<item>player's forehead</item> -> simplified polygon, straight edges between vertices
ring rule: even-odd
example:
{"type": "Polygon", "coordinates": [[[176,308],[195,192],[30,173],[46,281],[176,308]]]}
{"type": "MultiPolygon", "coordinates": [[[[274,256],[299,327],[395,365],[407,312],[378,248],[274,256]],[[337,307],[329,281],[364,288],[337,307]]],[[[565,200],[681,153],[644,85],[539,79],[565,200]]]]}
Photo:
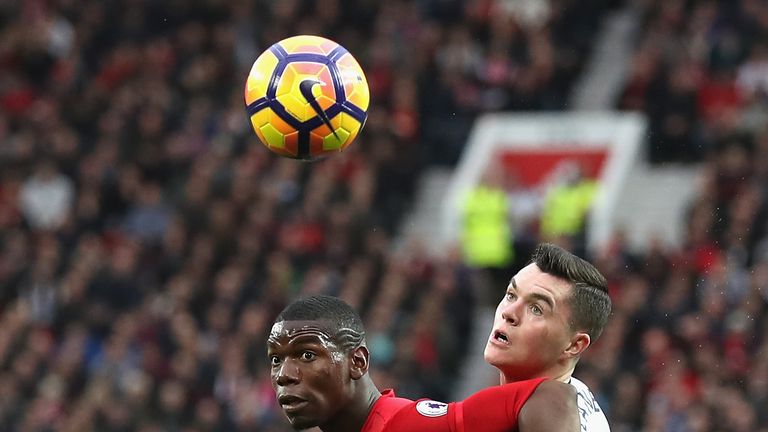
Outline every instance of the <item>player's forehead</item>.
{"type": "Polygon", "coordinates": [[[539,292],[548,293],[558,299],[568,296],[572,285],[566,280],[542,271],[534,262],[526,266],[510,279],[508,288],[514,289],[521,292],[539,292]]]}
{"type": "Polygon", "coordinates": [[[267,342],[269,346],[280,345],[289,345],[299,343],[313,343],[321,345],[331,349],[336,347],[335,335],[337,331],[331,322],[326,320],[285,320],[276,322],[272,326],[267,342]]]}

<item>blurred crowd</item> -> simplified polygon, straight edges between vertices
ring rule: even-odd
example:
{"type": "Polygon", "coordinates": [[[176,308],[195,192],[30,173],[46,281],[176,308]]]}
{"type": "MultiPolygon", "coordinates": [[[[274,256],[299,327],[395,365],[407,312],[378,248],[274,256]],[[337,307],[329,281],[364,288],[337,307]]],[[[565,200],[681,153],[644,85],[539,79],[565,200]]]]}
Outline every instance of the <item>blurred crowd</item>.
{"type": "Polygon", "coordinates": [[[417,243],[393,254],[392,240],[401,217],[408,208],[420,167],[455,163],[475,115],[491,109],[561,109],[572,80],[579,73],[600,14],[610,3],[597,0],[544,2],[485,1],[111,0],[24,0],[0,3],[0,431],[152,431],[286,430],[287,424],[274,403],[265,354],[265,336],[277,311],[298,295],[321,292],[339,295],[354,305],[367,321],[376,379],[382,387],[396,387],[401,395],[447,399],[465,352],[473,304],[472,272],[463,266],[458,253],[429,259],[417,243]],[[257,143],[244,109],[243,85],[252,62],[262,50],[284,37],[305,33],[324,35],[340,42],[363,63],[372,89],[373,101],[365,131],[342,155],[311,164],[275,157],[257,143]]]}
{"type": "Polygon", "coordinates": [[[634,56],[634,65],[619,107],[646,111],[651,122],[650,155],[654,162],[703,161],[696,194],[686,214],[686,243],[678,250],[669,249],[662,239],[649,239],[651,246],[642,256],[630,253],[621,234],[593,258],[609,279],[615,312],[601,340],[583,361],[577,375],[592,383],[592,390],[599,389],[599,400],[609,413],[613,431],[768,431],[768,227],[768,3],[761,1],[702,1],[652,0],[637,3],[643,13],[643,24],[634,56]]]}
{"type": "Polygon", "coordinates": [[[757,0],[719,1],[670,1],[641,0],[634,2],[642,15],[641,29],[632,58],[628,81],[617,107],[624,110],[638,110],[648,114],[651,128],[649,155],[653,162],[680,162],[701,161],[713,156],[725,160],[729,158],[721,152],[732,144],[753,147],[754,136],[762,133],[768,120],[766,97],[768,90],[768,20],[765,2],[757,0]]]}
{"type": "Polygon", "coordinates": [[[475,116],[489,110],[561,110],[589,52],[602,17],[610,8],[631,3],[642,12],[643,22],[627,84],[617,107],[647,112],[651,121],[650,156],[654,162],[704,161],[698,194],[687,215],[686,246],[672,251],[659,239],[642,255],[631,253],[620,234],[591,257],[609,278],[616,311],[604,335],[582,361],[576,375],[590,385],[617,431],[768,431],[768,159],[768,8],[764,1],[588,0],[239,1],[235,0],[25,0],[0,3],[0,431],[285,431],[287,425],[274,402],[265,355],[265,336],[277,311],[298,295],[320,292],[338,295],[356,306],[366,322],[377,382],[403,396],[448,399],[467,348],[477,277],[456,251],[434,259],[416,241],[393,253],[393,240],[402,215],[410,208],[420,168],[456,162],[475,116]],[[361,61],[372,89],[369,120],[357,142],[340,155],[310,165],[273,156],[257,143],[244,110],[243,85],[251,64],[260,52],[284,37],[304,33],[325,35],[341,43],[361,61]]]}

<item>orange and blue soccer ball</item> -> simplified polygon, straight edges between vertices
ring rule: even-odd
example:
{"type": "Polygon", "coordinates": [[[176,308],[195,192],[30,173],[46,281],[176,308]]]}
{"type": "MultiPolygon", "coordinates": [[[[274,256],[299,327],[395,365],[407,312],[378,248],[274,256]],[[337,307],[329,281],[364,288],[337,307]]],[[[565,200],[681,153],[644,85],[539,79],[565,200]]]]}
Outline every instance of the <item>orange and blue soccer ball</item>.
{"type": "Polygon", "coordinates": [[[254,130],[260,141],[270,150],[282,156],[304,160],[312,160],[342,151],[351,144],[365,124],[370,98],[370,93],[366,78],[357,60],[343,47],[333,41],[317,36],[302,35],[288,38],[274,44],[257,58],[252,67],[245,86],[245,105],[254,130]]]}

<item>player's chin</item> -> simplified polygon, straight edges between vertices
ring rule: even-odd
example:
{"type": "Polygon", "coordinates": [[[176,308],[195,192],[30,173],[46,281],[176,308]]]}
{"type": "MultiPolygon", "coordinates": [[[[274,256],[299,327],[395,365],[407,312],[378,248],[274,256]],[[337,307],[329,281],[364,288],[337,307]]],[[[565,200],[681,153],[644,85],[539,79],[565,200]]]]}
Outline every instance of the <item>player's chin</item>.
{"type": "Polygon", "coordinates": [[[294,430],[303,430],[312,428],[318,426],[320,422],[313,418],[305,416],[297,415],[290,415],[286,414],[291,425],[294,430]]]}
{"type": "Polygon", "coordinates": [[[484,353],[484,358],[487,363],[493,366],[497,366],[501,360],[501,356],[498,349],[490,343],[488,343],[485,348],[484,353]]]}
{"type": "Polygon", "coordinates": [[[507,346],[501,346],[490,341],[486,345],[484,352],[484,358],[487,363],[498,368],[500,368],[512,362],[514,356],[512,350],[509,350],[507,346]]]}

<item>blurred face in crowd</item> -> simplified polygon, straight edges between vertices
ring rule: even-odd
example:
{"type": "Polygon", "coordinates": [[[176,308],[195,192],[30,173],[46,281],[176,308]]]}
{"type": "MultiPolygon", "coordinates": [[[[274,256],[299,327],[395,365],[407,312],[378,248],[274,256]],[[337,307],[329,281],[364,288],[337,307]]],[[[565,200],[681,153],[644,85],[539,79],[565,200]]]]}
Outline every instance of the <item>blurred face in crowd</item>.
{"type": "Polygon", "coordinates": [[[586,333],[573,331],[569,323],[571,312],[568,299],[572,289],[569,282],[541,271],[533,262],[524,268],[512,278],[495,312],[494,324],[485,349],[484,356],[487,362],[500,370],[506,382],[545,376],[556,379],[567,372],[572,362],[589,344],[589,337],[586,333]]]}
{"type": "Polygon", "coordinates": [[[334,339],[326,321],[281,321],[274,324],[268,339],[267,352],[271,366],[271,380],[278,402],[294,429],[304,429],[325,424],[337,414],[352,397],[349,356],[341,350],[334,339]]]}

